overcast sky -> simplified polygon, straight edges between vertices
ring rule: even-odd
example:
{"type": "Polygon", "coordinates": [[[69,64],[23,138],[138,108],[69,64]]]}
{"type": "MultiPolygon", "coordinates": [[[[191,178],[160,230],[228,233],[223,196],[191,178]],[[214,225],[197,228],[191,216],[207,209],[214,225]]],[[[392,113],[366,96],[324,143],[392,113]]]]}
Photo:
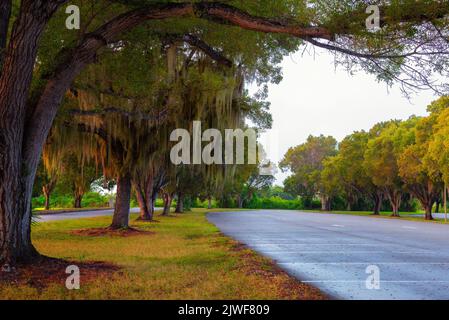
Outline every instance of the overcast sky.
{"type": "MultiPolygon", "coordinates": [[[[369,130],[375,123],[392,119],[406,119],[413,115],[426,115],[426,108],[429,103],[437,98],[432,92],[424,91],[409,100],[404,97],[398,87],[389,88],[383,83],[378,83],[374,76],[361,73],[350,75],[340,67],[336,69],[334,63],[332,55],[323,51],[317,51],[314,56],[297,53],[285,58],[282,65],[284,77],[283,81],[278,85],[269,85],[269,100],[274,121],[272,138],[265,140],[270,142],[261,142],[265,145],[270,144],[271,148],[266,146],[269,159],[278,163],[289,147],[304,143],[309,135],[333,135],[339,142],[347,135],[359,130],[369,130]]],[[[276,176],[276,184],[281,185],[286,176],[280,172],[276,176]]]]}

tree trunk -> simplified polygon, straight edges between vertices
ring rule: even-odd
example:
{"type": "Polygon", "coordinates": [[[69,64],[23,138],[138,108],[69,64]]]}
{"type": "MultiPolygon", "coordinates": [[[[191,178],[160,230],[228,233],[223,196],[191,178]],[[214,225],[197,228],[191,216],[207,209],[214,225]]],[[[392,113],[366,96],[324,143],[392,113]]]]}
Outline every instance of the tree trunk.
{"type": "Polygon", "coordinates": [[[243,208],[244,201],[244,198],[240,195],[237,196],[238,208],[241,209],[243,208]]]}
{"type": "Polygon", "coordinates": [[[355,193],[352,190],[347,192],[348,196],[347,197],[347,211],[352,211],[357,201],[357,197],[355,193]]]}
{"type": "Polygon", "coordinates": [[[11,195],[8,197],[1,196],[0,206],[3,211],[0,217],[0,271],[8,271],[17,263],[31,263],[40,257],[31,242],[31,207],[26,207],[28,203],[25,199],[31,198],[31,191],[30,194],[25,194],[24,197],[16,197],[11,195]]]}
{"type": "Polygon", "coordinates": [[[184,198],[182,193],[179,193],[177,199],[176,208],[175,213],[183,213],[184,211],[184,206],[183,202],[184,198]]]}
{"type": "Polygon", "coordinates": [[[401,204],[402,196],[401,192],[397,190],[390,190],[387,192],[390,203],[392,207],[392,216],[395,217],[400,217],[399,210],[401,204]]]}
{"type": "Polygon", "coordinates": [[[42,191],[45,198],[45,210],[49,210],[50,208],[50,201],[51,195],[56,185],[56,178],[52,177],[47,183],[42,186],[42,191]]]}
{"type": "Polygon", "coordinates": [[[82,201],[83,195],[79,194],[75,194],[74,201],[74,208],[82,208],[82,201]]]}
{"type": "Polygon", "coordinates": [[[375,201],[373,213],[373,215],[380,215],[381,208],[382,204],[382,197],[378,197],[375,201]]]}
{"type": "Polygon", "coordinates": [[[152,221],[154,216],[154,207],[155,201],[153,197],[154,196],[149,196],[148,200],[147,209],[148,207],[149,216],[147,220],[152,221]]]}
{"type": "Polygon", "coordinates": [[[171,194],[167,192],[168,193],[164,193],[163,197],[164,201],[164,207],[162,215],[164,216],[168,216],[170,214],[170,210],[172,202],[172,196],[171,194]]]}
{"type": "Polygon", "coordinates": [[[320,195],[321,203],[321,210],[324,211],[331,211],[331,201],[330,197],[329,197],[325,195],[320,195]]]}
{"type": "Polygon", "coordinates": [[[9,176],[8,181],[0,180],[0,271],[7,271],[17,263],[32,263],[41,256],[38,253],[31,242],[31,208],[32,184],[27,183],[25,188],[16,180],[14,176],[9,176]],[[23,190],[21,195],[18,190],[23,190]]]}
{"type": "Polygon", "coordinates": [[[153,217],[154,216],[156,201],[158,196],[158,192],[155,191],[153,187],[152,194],[150,197],[150,201],[151,201],[149,208],[150,206],[150,210],[153,217]]]}
{"type": "Polygon", "coordinates": [[[143,205],[143,206],[139,204],[140,208],[140,215],[138,219],[138,220],[143,221],[152,221],[153,219],[153,213],[151,209],[146,205],[143,205]]]}
{"type": "MultiPolygon", "coordinates": [[[[31,155],[29,163],[23,151],[27,101],[40,37],[49,19],[60,4],[54,1],[30,0],[22,0],[20,10],[12,30],[10,39],[0,72],[0,213],[0,265],[6,265],[5,270],[9,269],[9,265],[19,262],[30,262],[39,256],[31,243],[31,204],[32,188],[37,167],[40,156],[40,152],[31,155]]],[[[41,143],[39,150],[43,150],[41,143]]]]}
{"type": "Polygon", "coordinates": [[[74,208],[81,208],[82,206],[82,199],[84,195],[84,190],[81,186],[77,186],[75,183],[74,188],[74,208]]]}
{"type": "Polygon", "coordinates": [[[151,200],[147,199],[147,196],[143,195],[142,192],[135,188],[136,192],[136,196],[140,210],[140,213],[139,220],[146,221],[151,221],[153,217],[152,215],[152,211],[150,207],[151,205],[151,200]]]}
{"type": "Polygon", "coordinates": [[[380,215],[380,213],[382,205],[383,196],[382,192],[377,191],[372,193],[372,197],[374,204],[373,215],[380,215]]]}
{"type": "Polygon", "coordinates": [[[410,187],[412,193],[420,202],[422,206],[425,210],[425,220],[433,220],[432,211],[434,203],[437,202],[437,207],[439,207],[438,203],[440,200],[440,192],[438,188],[429,180],[426,185],[424,184],[414,185],[410,187]]]}
{"type": "Polygon", "coordinates": [[[425,220],[432,221],[430,220],[434,220],[432,214],[433,203],[427,205],[426,204],[424,208],[425,210],[425,220]]]}
{"type": "Polygon", "coordinates": [[[49,210],[50,208],[50,193],[44,192],[45,202],[44,206],[45,210],[49,210]]]}
{"type": "Polygon", "coordinates": [[[116,203],[112,223],[110,227],[112,229],[122,229],[129,228],[130,198],[131,200],[131,177],[129,173],[121,175],[117,178],[117,190],[116,203]]]}
{"type": "Polygon", "coordinates": [[[145,221],[152,221],[154,212],[153,192],[154,182],[154,176],[152,171],[145,174],[142,174],[134,179],[133,180],[133,184],[140,210],[140,215],[138,220],[145,221]]]}
{"type": "Polygon", "coordinates": [[[441,201],[439,197],[438,200],[436,202],[436,206],[435,213],[439,213],[440,209],[441,201]]]}
{"type": "Polygon", "coordinates": [[[208,200],[208,209],[212,209],[212,199],[209,195],[208,200]]]}

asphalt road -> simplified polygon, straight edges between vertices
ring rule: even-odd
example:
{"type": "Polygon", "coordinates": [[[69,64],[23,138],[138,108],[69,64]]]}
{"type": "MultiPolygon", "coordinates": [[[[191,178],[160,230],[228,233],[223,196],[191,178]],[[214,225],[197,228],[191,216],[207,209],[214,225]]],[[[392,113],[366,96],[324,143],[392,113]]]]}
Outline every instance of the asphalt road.
{"type": "Polygon", "coordinates": [[[336,299],[373,299],[377,300],[406,299],[420,300],[427,299],[449,299],[449,226],[438,224],[380,218],[287,211],[265,210],[248,212],[212,213],[208,215],[208,219],[220,228],[223,233],[236,239],[258,252],[275,260],[280,267],[303,282],[310,283],[336,299]],[[368,287],[366,281],[370,276],[370,280],[368,287]],[[379,272],[377,279],[376,268],[379,272]]]}
{"type": "MultiPolygon", "coordinates": [[[[63,220],[70,220],[74,219],[87,218],[103,216],[112,216],[114,210],[100,210],[92,211],[72,212],[62,213],[36,216],[36,222],[45,222],[63,220]]],[[[133,213],[138,213],[140,209],[134,208],[130,210],[133,213]]]]}

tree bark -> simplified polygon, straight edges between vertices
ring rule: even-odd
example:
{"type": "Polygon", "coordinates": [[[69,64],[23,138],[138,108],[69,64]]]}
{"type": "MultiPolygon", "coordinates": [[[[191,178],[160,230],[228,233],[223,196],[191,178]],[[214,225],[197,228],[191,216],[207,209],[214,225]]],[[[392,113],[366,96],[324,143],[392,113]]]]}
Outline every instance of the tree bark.
{"type": "Polygon", "coordinates": [[[82,199],[84,195],[84,190],[82,186],[75,183],[74,184],[74,208],[81,208],[82,206],[82,199]]]}
{"type": "Polygon", "coordinates": [[[44,206],[45,210],[49,210],[50,208],[50,194],[45,194],[45,202],[44,206]]]}
{"type": "Polygon", "coordinates": [[[168,216],[170,213],[171,206],[173,197],[172,196],[170,193],[166,192],[163,196],[164,202],[164,207],[162,215],[164,216],[168,216]]]}
{"type": "Polygon", "coordinates": [[[138,220],[147,221],[151,221],[152,219],[152,214],[150,210],[150,201],[148,201],[147,202],[146,197],[143,196],[141,192],[137,192],[136,190],[136,196],[139,206],[140,211],[140,215],[138,220]]]}
{"type": "Polygon", "coordinates": [[[110,227],[112,229],[124,229],[129,228],[130,198],[131,200],[131,175],[128,173],[120,175],[117,179],[117,190],[116,203],[112,223],[110,227]]]}
{"type": "Polygon", "coordinates": [[[176,206],[175,213],[183,213],[184,211],[184,205],[183,203],[184,197],[182,193],[178,193],[177,201],[176,206]]]}
{"type": "Polygon", "coordinates": [[[429,198],[427,199],[419,199],[422,205],[425,210],[425,220],[433,220],[432,209],[433,209],[434,201],[433,199],[429,198]]]}
{"type": "Polygon", "coordinates": [[[430,220],[434,220],[433,217],[432,213],[433,203],[431,204],[429,204],[425,206],[425,220],[432,221],[430,220]]]}
{"type": "Polygon", "coordinates": [[[329,196],[324,195],[320,195],[321,203],[321,210],[324,211],[331,211],[331,200],[329,196]]]}
{"type": "Polygon", "coordinates": [[[11,15],[12,1],[13,0],[2,0],[0,3],[0,71],[1,69],[3,59],[4,51],[6,47],[7,43],[7,38],[9,27],[9,23],[11,15]]]}
{"type": "Polygon", "coordinates": [[[51,179],[50,181],[42,186],[42,191],[45,198],[45,205],[44,203],[45,210],[49,210],[50,208],[50,201],[51,195],[56,185],[56,179],[51,179]]]}
{"type": "Polygon", "coordinates": [[[243,208],[244,200],[244,198],[240,195],[238,195],[237,198],[238,208],[241,209],[243,208]]]}
{"type": "Polygon", "coordinates": [[[402,193],[400,192],[402,191],[390,189],[392,190],[387,190],[387,194],[391,205],[392,207],[392,216],[395,217],[400,217],[399,210],[401,204],[402,198],[402,193]]]}
{"type": "Polygon", "coordinates": [[[152,221],[153,219],[154,209],[153,196],[154,176],[152,172],[145,174],[145,176],[141,175],[133,180],[133,184],[140,210],[139,220],[146,221],[152,221]]]}
{"type": "Polygon", "coordinates": [[[420,202],[422,206],[425,210],[425,220],[433,220],[432,212],[433,206],[435,202],[439,201],[440,194],[440,190],[430,180],[425,184],[418,184],[409,186],[411,192],[420,202]]]}
{"type": "Polygon", "coordinates": [[[50,208],[50,194],[45,192],[44,191],[44,196],[45,200],[44,207],[45,210],[49,210],[50,208]]]}
{"type": "Polygon", "coordinates": [[[56,10],[65,1],[22,0],[20,10],[12,30],[10,39],[4,58],[0,76],[0,217],[0,264],[13,264],[19,261],[26,262],[32,261],[39,256],[31,243],[31,204],[32,188],[43,143],[41,145],[38,153],[33,154],[33,163],[29,164],[25,159],[23,148],[26,113],[26,104],[37,54],[39,40],[48,21],[56,10]]]}
{"type": "Polygon", "coordinates": [[[76,196],[75,194],[74,201],[74,208],[82,208],[82,199],[83,195],[79,194],[77,194],[76,196]]]}
{"type": "Polygon", "coordinates": [[[371,194],[374,204],[373,215],[380,215],[381,208],[383,199],[383,193],[379,191],[376,191],[371,194]]]}
{"type": "Polygon", "coordinates": [[[352,211],[353,208],[357,201],[357,196],[353,190],[352,189],[347,192],[347,211],[352,211]]]}

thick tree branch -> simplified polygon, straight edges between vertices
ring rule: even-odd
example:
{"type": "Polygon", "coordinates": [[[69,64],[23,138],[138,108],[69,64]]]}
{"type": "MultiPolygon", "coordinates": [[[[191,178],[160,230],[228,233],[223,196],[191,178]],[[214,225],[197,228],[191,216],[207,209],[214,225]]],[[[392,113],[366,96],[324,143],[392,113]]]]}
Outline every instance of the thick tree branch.
{"type": "Polygon", "coordinates": [[[281,20],[277,20],[261,17],[253,16],[243,11],[232,6],[220,3],[208,2],[201,2],[193,5],[196,16],[210,20],[219,23],[224,23],[238,26],[244,29],[268,33],[277,33],[288,34],[297,37],[302,38],[306,37],[327,39],[332,40],[335,36],[327,29],[322,27],[308,26],[301,26],[299,23],[295,25],[281,20]]]}
{"type": "Polygon", "coordinates": [[[233,64],[232,61],[227,58],[220,52],[219,52],[197,37],[191,34],[185,34],[187,35],[182,36],[182,40],[192,46],[197,48],[203,52],[207,55],[213,60],[222,65],[227,66],[225,67],[231,68],[233,64]]]}

